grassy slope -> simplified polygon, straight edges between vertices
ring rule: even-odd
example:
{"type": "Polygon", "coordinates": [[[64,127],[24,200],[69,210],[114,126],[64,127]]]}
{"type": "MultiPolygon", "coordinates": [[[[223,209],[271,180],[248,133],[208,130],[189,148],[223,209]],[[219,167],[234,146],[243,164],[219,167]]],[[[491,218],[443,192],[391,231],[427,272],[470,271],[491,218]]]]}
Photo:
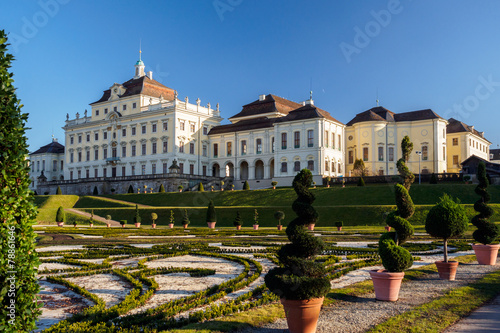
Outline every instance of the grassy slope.
{"type": "Polygon", "coordinates": [[[57,209],[61,206],[65,208],[72,208],[78,200],[80,198],[76,195],[50,195],[46,196],[35,196],[35,205],[37,205],[38,209],[37,221],[42,222],[54,222],[57,211],[57,209]]]}

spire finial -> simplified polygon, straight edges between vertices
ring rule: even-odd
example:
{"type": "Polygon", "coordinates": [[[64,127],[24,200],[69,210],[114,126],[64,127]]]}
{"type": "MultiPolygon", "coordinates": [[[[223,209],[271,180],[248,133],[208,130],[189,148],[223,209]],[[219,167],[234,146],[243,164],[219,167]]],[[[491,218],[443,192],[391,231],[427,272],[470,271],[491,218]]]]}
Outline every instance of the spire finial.
{"type": "Polygon", "coordinates": [[[376,105],[378,108],[379,104],[378,91],[378,87],[377,86],[376,97],[376,105]]]}
{"type": "Polygon", "coordinates": [[[310,90],[310,100],[312,100],[312,96],[313,92],[314,91],[310,90]]]}

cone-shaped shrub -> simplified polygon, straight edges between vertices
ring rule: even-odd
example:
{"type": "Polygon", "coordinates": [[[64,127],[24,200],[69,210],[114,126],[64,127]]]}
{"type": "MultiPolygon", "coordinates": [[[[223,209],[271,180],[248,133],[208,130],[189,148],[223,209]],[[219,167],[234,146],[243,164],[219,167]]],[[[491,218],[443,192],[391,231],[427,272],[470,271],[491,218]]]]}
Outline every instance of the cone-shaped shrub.
{"type": "Polygon", "coordinates": [[[365,183],[363,177],[360,177],[358,180],[357,186],[365,186],[365,183]]]}
{"type": "Polygon", "coordinates": [[[250,190],[250,187],[248,181],[245,181],[244,183],[243,190],[250,190]]]}
{"type": "Polygon", "coordinates": [[[198,187],[198,191],[203,192],[204,192],[204,187],[202,182],[200,182],[198,187]]]}
{"type": "Polygon", "coordinates": [[[444,262],[448,262],[448,258],[447,243],[448,239],[462,235],[468,229],[468,218],[464,207],[458,202],[453,201],[446,193],[441,199],[429,212],[426,218],[425,227],[427,233],[434,237],[443,239],[444,243],[444,262]]]}
{"type": "Polygon", "coordinates": [[[187,209],[184,209],[183,219],[182,221],[182,225],[189,225],[190,223],[189,217],[188,214],[187,209]]]}
{"type": "Polygon", "coordinates": [[[161,193],[165,193],[165,189],[163,184],[161,184],[159,188],[159,191],[157,192],[161,193]]]}
{"type": "Polygon", "coordinates": [[[312,223],[316,223],[318,218],[318,214],[312,206],[315,197],[309,189],[312,182],[312,174],[308,169],[304,169],[295,176],[293,183],[293,187],[298,197],[292,205],[292,208],[297,215],[297,218],[290,222],[286,231],[288,238],[291,242],[285,245],[279,250],[278,255],[281,267],[274,268],[265,276],[265,282],[268,288],[275,294],[284,299],[299,300],[304,300],[322,297],[330,290],[330,282],[326,275],[323,265],[314,261],[314,257],[324,249],[324,243],[318,238],[313,236],[307,232],[307,226],[312,223]]]}
{"type": "Polygon", "coordinates": [[[208,206],[207,213],[206,222],[217,222],[216,213],[214,205],[212,200],[211,199],[208,206]]]}
{"type": "Polygon", "coordinates": [[[127,193],[135,193],[133,188],[132,185],[129,185],[129,187],[127,193]]]}
{"type": "Polygon", "coordinates": [[[499,230],[497,226],[489,221],[489,219],[493,214],[493,209],[487,205],[491,198],[489,193],[487,192],[488,182],[485,165],[482,161],[478,166],[478,171],[477,178],[479,183],[475,189],[475,193],[482,197],[474,203],[474,208],[479,214],[473,217],[471,221],[473,225],[478,228],[473,233],[473,237],[476,241],[485,245],[491,244],[499,236],[499,230]]]}
{"type": "Polygon", "coordinates": [[[438,183],[436,174],[434,173],[432,173],[431,176],[429,183],[432,184],[436,184],[438,183]]]}
{"type": "Polygon", "coordinates": [[[56,222],[66,222],[66,218],[64,210],[65,209],[61,206],[60,206],[57,211],[56,216],[56,222]]]}
{"type": "Polygon", "coordinates": [[[170,210],[170,214],[169,223],[171,224],[175,224],[175,222],[174,211],[172,210],[170,210]]]}
{"type": "Polygon", "coordinates": [[[241,226],[242,224],[242,220],[240,214],[240,213],[238,210],[237,212],[234,222],[233,220],[233,225],[236,226],[241,226]]]}
{"type": "Polygon", "coordinates": [[[138,205],[136,205],[135,210],[134,223],[141,223],[141,218],[139,212],[138,205]]]}
{"type": "Polygon", "coordinates": [[[96,185],[93,190],[93,195],[96,196],[98,195],[98,190],[96,185]]]}
{"type": "Polygon", "coordinates": [[[61,186],[58,186],[56,191],[56,195],[62,195],[62,191],[60,187],[61,186]]]}
{"type": "Polygon", "coordinates": [[[382,234],[379,243],[379,254],[382,260],[383,267],[390,272],[401,272],[412,266],[413,262],[411,254],[405,249],[399,246],[405,242],[409,237],[413,235],[414,228],[407,220],[414,214],[414,205],[408,191],[414,180],[414,176],[406,165],[408,159],[413,148],[413,146],[408,136],[404,136],[401,144],[403,156],[397,163],[398,170],[402,179],[402,184],[395,184],[395,195],[397,210],[388,214],[386,220],[387,225],[395,229],[395,231],[382,234]]]}

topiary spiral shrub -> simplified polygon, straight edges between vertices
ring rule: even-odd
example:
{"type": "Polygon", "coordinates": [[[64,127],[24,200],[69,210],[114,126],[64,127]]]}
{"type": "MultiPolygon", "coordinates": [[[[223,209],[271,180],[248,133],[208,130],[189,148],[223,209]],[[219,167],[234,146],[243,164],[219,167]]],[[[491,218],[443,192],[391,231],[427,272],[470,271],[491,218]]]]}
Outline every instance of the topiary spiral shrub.
{"type": "Polygon", "coordinates": [[[317,221],[318,215],[312,204],[316,197],[308,189],[312,182],[312,174],[308,169],[304,169],[295,176],[293,183],[293,187],[298,197],[292,204],[292,208],[297,215],[297,218],[290,222],[286,230],[288,238],[291,242],[281,247],[278,253],[278,258],[281,266],[269,271],[265,278],[266,285],[273,293],[282,298],[292,300],[304,300],[322,297],[330,290],[330,283],[323,265],[314,261],[314,257],[322,251],[324,247],[322,240],[311,235],[307,231],[307,226],[317,221]]]}
{"type": "Polygon", "coordinates": [[[399,246],[404,243],[408,238],[413,235],[414,229],[408,220],[413,214],[415,210],[414,205],[408,191],[415,178],[406,165],[413,147],[409,137],[405,136],[402,141],[401,145],[403,156],[397,163],[398,170],[402,179],[402,184],[395,184],[395,195],[397,210],[388,214],[385,223],[396,231],[382,234],[379,243],[379,252],[383,265],[388,272],[401,272],[412,266],[413,262],[411,254],[405,249],[399,246]]]}
{"type": "Polygon", "coordinates": [[[479,214],[473,217],[471,223],[478,228],[473,233],[473,237],[476,241],[485,245],[491,244],[499,236],[499,231],[497,226],[488,220],[493,214],[493,209],[486,204],[490,201],[490,194],[487,192],[488,182],[485,165],[482,161],[478,166],[478,172],[477,176],[479,183],[475,189],[475,193],[482,197],[474,203],[474,208],[479,214]]]}

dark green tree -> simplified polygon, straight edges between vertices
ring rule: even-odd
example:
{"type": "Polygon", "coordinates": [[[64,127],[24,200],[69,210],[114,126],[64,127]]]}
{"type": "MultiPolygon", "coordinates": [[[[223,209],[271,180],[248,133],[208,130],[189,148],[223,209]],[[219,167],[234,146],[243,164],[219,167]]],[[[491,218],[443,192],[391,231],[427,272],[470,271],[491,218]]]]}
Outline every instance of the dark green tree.
{"type": "Polygon", "coordinates": [[[56,191],[56,195],[62,195],[62,191],[60,187],[61,186],[58,186],[56,191]]]}
{"type": "Polygon", "coordinates": [[[471,221],[473,225],[478,229],[473,232],[473,237],[476,241],[485,245],[491,244],[499,235],[499,229],[495,224],[490,222],[489,219],[493,214],[493,209],[487,205],[491,198],[491,197],[487,190],[488,184],[485,165],[482,161],[478,166],[478,171],[477,178],[479,182],[475,189],[475,193],[482,197],[474,203],[474,208],[479,214],[473,217],[471,221]]]}
{"type": "Polygon", "coordinates": [[[357,186],[365,186],[365,183],[363,177],[361,177],[358,179],[357,186]]]}
{"type": "Polygon", "coordinates": [[[429,183],[432,184],[437,184],[438,182],[437,177],[435,173],[432,173],[430,179],[429,183]]]}
{"type": "Polygon", "coordinates": [[[96,196],[98,195],[98,190],[96,185],[93,190],[93,195],[96,196]]]}
{"type": "Polygon", "coordinates": [[[28,114],[21,112],[22,105],[15,92],[13,74],[8,72],[14,57],[7,52],[7,36],[4,31],[0,29],[0,168],[1,172],[0,183],[0,201],[2,205],[0,211],[0,279],[1,283],[0,294],[0,332],[29,332],[35,329],[35,323],[41,312],[38,304],[36,295],[39,291],[36,270],[39,264],[37,253],[35,249],[35,234],[31,226],[36,223],[37,210],[33,202],[33,194],[29,189],[30,182],[28,165],[25,158],[29,153],[26,135],[28,114]],[[15,302],[15,317],[11,314],[12,302],[15,302]]]}
{"type": "Polygon", "coordinates": [[[135,189],[131,186],[133,185],[129,185],[129,187],[127,193],[135,193],[134,190],[135,189]]]}
{"type": "Polygon", "coordinates": [[[286,233],[291,243],[285,244],[278,252],[278,258],[280,263],[280,267],[274,268],[265,276],[265,282],[267,286],[273,293],[282,298],[293,300],[304,300],[322,297],[330,290],[330,281],[326,276],[326,272],[322,264],[314,261],[314,257],[322,252],[324,248],[324,244],[321,239],[313,236],[307,232],[306,226],[317,221],[318,215],[312,204],[315,200],[315,196],[309,189],[312,182],[312,175],[311,171],[307,169],[302,169],[295,177],[293,183],[293,187],[298,197],[292,204],[292,208],[297,215],[295,219],[290,222],[287,228],[286,233]]]}
{"type": "Polygon", "coordinates": [[[233,225],[236,226],[241,226],[242,224],[242,220],[240,214],[240,213],[238,210],[235,218],[233,222],[233,225]]]}
{"type": "Polygon", "coordinates": [[[137,204],[135,208],[134,223],[141,223],[141,218],[139,212],[138,206],[137,204]]]}
{"type": "Polygon", "coordinates": [[[414,233],[414,227],[407,221],[414,213],[414,205],[409,194],[409,189],[414,180],[414,175],[410,171],[406,165],[407,160],[412,150],[413,146],[407,135],[402,140],[401,148],[402,146],[403,157],[397,163],[398,170],[402,179],[402,184],[395,184],[395,195],[397,210],[388,214],[386,220],[387,225],[395,229],[395,231],[382,234],[379,243],[379,254],[381,258],[383,266],[390,272],[401,272],[412,266],[413,262],[411,254],[405,249],[400,246],[414,233]]]}
{"type": "Polygon", "coordinates": [[[159,191],[157,192],[161,193],[165,193],[165,189],[163,184],[161,184],[159,188],[159,191]]]}
{"type": "Polygon", "coordinates": [[[244,183],[243,190],[250,190],[250,186],[248,182],[249,181],[245,181],[244,183]]]}
{"type": "Polygon", "coordinates": [[[216,212],[215,209],[214,204],[212,200],[211,199],[208,206],[207,213],[206,222],[217,222],[216,212]]]}
{"type": "Polygon", "coordinates": [[[64,209],[62,206],[60,206],[57,211],[56,214],[56,222],[66,222],[66,217],[64,209]]]}
{"type": "Polygon", "coordinates": [[[189,216],[187,210],[188,209],[184,209],[184,212],[182,221],[182,225],[189,225],[190,223],[189,216]]]}
{"type": "Polygon", "coordinates": [[[365,166],[364,161],[361,159],[356,159],[354,163],[353,169],[354,175],[363,177],[369,175],[369,171],[368,170],[365,166]]]}
{"type": "Polygon", "coordinates": [[[198,187],[198,191],[200,192],[204,192],[204,187],[202,182],[200,182],[198,187]]]}

